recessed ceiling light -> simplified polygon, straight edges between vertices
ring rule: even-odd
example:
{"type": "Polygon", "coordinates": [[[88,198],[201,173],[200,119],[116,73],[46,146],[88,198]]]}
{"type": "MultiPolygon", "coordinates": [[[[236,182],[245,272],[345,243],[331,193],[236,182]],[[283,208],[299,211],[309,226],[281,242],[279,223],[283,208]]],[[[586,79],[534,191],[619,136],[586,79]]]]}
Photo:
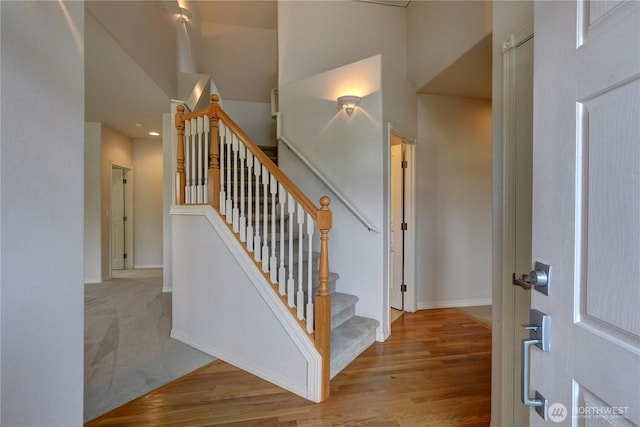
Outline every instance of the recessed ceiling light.
{"type": "Polygon", "coordinates": [[[140,128],[144,126],[140,123],[138,122],[136,122],[135,124],[135,128],[136,127],[140,128]]]}
{"type": "Polygon", "coordinates": [[[151,131],[150,133],[149,131],[149,135],[154,136],[160,136],[160,133],[155,131],[151,131]]]}

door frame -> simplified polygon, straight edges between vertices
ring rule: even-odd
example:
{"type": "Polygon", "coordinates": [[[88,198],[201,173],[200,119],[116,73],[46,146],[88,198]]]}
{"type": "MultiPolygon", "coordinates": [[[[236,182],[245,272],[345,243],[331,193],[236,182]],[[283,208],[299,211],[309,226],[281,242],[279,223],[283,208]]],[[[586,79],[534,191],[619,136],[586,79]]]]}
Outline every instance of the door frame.
{"type": "MultiPolygon", "coordinates": [[[[133,196],[134,172],[133,167],[109,161],[109,172],[110,182],[112,182],[113,169],[120,169],[124,170],[124,176],[127,181],[125,188],[125,215],[127,219],[124,227],[125,231],[125,249],[127,256],[124,265],[125,270],[133,269],[134,263],[134,215],[133,196]]],[[[112,248],[111,220],[108,220],[109,252],[112,248]]],[[[112,201],[111,184],[109,186],[109,212],[111,216],[111,205],[112,201]]],[[[111,277],[113,272],[111,256],[109,256],[109,277],[111,277]]]]}
{"type": "Polygon", "coordinates": [[[493,318],[499,320],[493,323],[493,366],[494,376],[492,380],[495,384],[494,395],[501,404],[500,411],[500,420],[492,420],[492,425],[513,425],[514,406],[519,403],[519,391],[514,389],[515,370],[518,366],[514,359],[516,345],[513,332],[515,319],[514,310],[515,287],[512,283],[512,276],[514,272],[515,232],[515,169],[516,165],[515,150],[512,143],[515,139],[515,127],[516,113],[514,108],[516,89],[515,62],[515,48],[534,37],[534,26],[532,22],[519,31],[511,35],[509,39],[502,44],[503,62],[503,73],[502,77],[503,89],[502,103],[503,107],[502,138],[502,173],[500,177],[500,186],[502,195],[501,210],[498,218],[501,232],[500,240],[500,250],[493,253],[499,255],[499,265],[494,267],[494,273],[500,273],[498,280],[494,279],[493,292],[494,297],[493,318]],[[499,295],[500,303],[496,303],[495,295],[499,295]]]}
{"type": "MultiPolygon", "coordinates": [[[[407,290],[405,296],[405,311],[414,312],[417,310],[416,282],[416,232],[415,228],[416,220],[416,167],[415,163],[416,155],[416,140],[408,138],[401,133],[394,129],[392,124],[388,123],[387,135],[388,165],[387,193],[389,196],[389,202],[387,207],[389,222],[391,218],[391,145],[392,135],[401,140],[405,148],[405,159],[408,163],[405,173],[405,194],[404,203],[405,221],[408,225],[408,231],[405,235],[404,243],[405,263],[404,267],[405,271],[405,281],[407,285],[407,290]]],[[[390,311],[391,295],[391,282],[393,274],[390,252],[387,260],[388,264],[387,291],[388,308],[390,311]]],[[[391,230],[389,226],[387,238],[388,246],[387,250],[390,250],[391,238],[391,230]]]]}

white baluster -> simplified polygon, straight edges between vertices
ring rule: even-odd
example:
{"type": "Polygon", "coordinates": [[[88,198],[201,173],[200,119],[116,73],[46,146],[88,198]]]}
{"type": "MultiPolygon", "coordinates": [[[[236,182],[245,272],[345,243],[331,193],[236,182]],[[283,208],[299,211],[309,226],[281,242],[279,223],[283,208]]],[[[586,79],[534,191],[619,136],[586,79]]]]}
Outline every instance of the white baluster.
{"type": "Polygon", "coordinates": [[[308,247],[307,252],[308,264],[307,287],[308,300],[307,301],[306,310],[307,330],[311,333],[313,330],[314,311],[313,304],[313,297],[312,295],[313,291],[312,276],[314,267],[313,262],[312,241],[314,230],[314,223],[310,214],[307,213],[306,217],[308,247]]]}
{"type": "Polygon", "coordinates": [[[267,240],[268,236],[268,191],[268,187],[270,180],[270,174],[265,166],[263,164],[262,169],[263,197],[263,235],[262,258],[262,268],[263,272],[269,272],[269,249],[267,240]]]}
{"type": "Polygon", "coordinates": [[[255,227],[254,250],[254,258],[257,262],[261,262],[261,247],[260,224],[260,183],[259,185],[262,169],[262,165],[256,157],[255,160],[254,170],[255,182],[255,227]]]}
{"type": "Polygon", "coordinates": [[[184,142],[185,164],[185,203],[190,205],[191,201],[191,193],[190,188],[191,184],[190,161],[190,156],[191,126],[191,120],[185,120],[185,127],[184,142]]]}
{"type": "Polygon", "coordinates": [[[226,215],[226,199],[225,184],[225,163],[226,155],[225,146],[226,126],[219,120],[219,150],[220,156],[219,160],[220,166],[220,184],[219,202],[220,210],[221,214],[226,215]]]}
{"type": "Polygon", "coordinates": [[[238,178],[238,165],[239,143],[236,134],[233,134],[232,140],[233,144],[232,148],[233,152],[233,202],[232,219],[232,223],[233,231],[237,233],[239,232],[239,226],[238,189],[239,185],[238,178]]]}
{"type": "Polygon", "coordinates": [[[294,264],[293,253],[293,227],[295,210],[297,203],[291,194],[288,194],[287,199],[288,225],[289,242],[288,243],[288,270],[287,289],[288,303],[290,307],[294,306],[295,291],[293,273],[294,264]]]}
{"type": "Polygon", "coordinates": [[[305,216],[305,212],[300,204],[298,204],[297,214],[298,232],[298,273],[297,308],[297,314],[299,319],[304,319],[304,302],[303,279],[303,227],[305,216]]]}
{"type": "Polygon", "coordinates": [[[247,177],[248,181],[247,186],[248,191],[247,202],[247,215],[248,213],[246,233],[247,239],[247,250],[252,253],[254,249],[253,227],[252,220],[252,212],[253,208],[252,199],[252,184],[253,164],[254,158],[251,152],[247,150],[247,177]]]}
{"type": "Polygon", "coordinates": [[[272,173],[270,181],[271,205],[271,247],[270,270],[270,278],[272,282],[276,283],[278,279],[277,275],[278,271],[276,252],[276,201],[278,189],[278,183],[276,178],[272,173]]]}
{"type": "Polygon", "coordinates": [[[209,117],[205,115],[204,118],[204,127],[203,150],[203,161],[204,159],[203,184],[202,189],[203,195],[203,203],[208,204],[208,179],[209,157],[210,126],[210,121],[209,117]]]}
{"type": "Polygon", "coordinates": [[[196,143],[199,130],[198,125],[198,121],[196,117],[191,120],[191,129],[192,133],[190,145],[191,150],[190,163],[190,181],[191,199],[191,203],[197,203],[196,184],[196,164],[197,160],[196,155],[196,143]]]}
{"type": "Polygon", "coordinates": [[[285,205],[287,197],[287,193],[282,184],[278,184],[278,198],[280,210],[280,224],[279,243],[280,241],[279,259],[280,263],[278,271],[278,276],[279,290],[281,295],[286,295],[286,272],[284,264],[284,237],[285,233],[284,222],[284,217],[285,205]]]}
{"type": "Polygon", "coordinates": [[[202,147],[203,143],[204,129],[204,119],[202,116],[197,118],[197,139],[198,137],[197,146],[195,147],[197,162],[197,174],[194,173],[196,181],[196,199],[197,203],[203,203],[202,184],[203,158],[203,154],[204,152],[202,147]]]}
{"type": "Polygon", "coordinates": [[[239,204],[240,208],[239,221],[239,226],[240,242],[246,242],[246,229],[245,206],[245,162],[246,154],[247,150],[244,144],[240,143],[239,146],[240,170],[240,195],[239,204]]]}
{"type": "Polygon", "coordinates": [[[232,214],[233,210],[231,185],[232,185],[231,173],[232,165],[231,166],[232,158],[232,134],[228,127],[225,127],[225,143],[227,147],[226,150],[227,155],[225,161],[227,162],[226,173],[226,196],[227,198],[225,202],[226,204],[226,220],[228,224],[232,223],[233,216],[232,214]]]}

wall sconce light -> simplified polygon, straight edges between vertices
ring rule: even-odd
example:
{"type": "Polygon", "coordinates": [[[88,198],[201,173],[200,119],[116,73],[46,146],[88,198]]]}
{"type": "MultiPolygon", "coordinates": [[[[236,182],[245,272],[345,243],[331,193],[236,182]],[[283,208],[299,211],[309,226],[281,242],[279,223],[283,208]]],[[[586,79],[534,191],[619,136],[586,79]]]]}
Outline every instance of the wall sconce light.
{"type": "Polygon", "coordinates": [[[337,98],[339,105],[346,111],[348,115],[352,114],[355,108],[359,103],[361,101],[361,97],[353,95],[346,95],[337,98]]]}
{"type": "Polygon", "coordinates": [[[185,23],[190,21],[192,17],[192,12],[189,10],[185,8],[181,7],[179,7],[180,16],[179,17],[182,22],[185,23]]]}

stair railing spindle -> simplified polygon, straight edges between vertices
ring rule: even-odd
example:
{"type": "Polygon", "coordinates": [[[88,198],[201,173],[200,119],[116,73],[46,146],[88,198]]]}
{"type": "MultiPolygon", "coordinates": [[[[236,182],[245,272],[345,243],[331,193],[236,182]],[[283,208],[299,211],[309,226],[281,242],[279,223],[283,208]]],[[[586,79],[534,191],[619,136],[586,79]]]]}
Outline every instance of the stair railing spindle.
{"type": "Polygon", "coordinates": [[[262,170],[262,166],[256,157],[254,166],[255,184],[255,227],[254,250],[254,258],[257,262],[261,262],[261,247],[260,224],[260,181],[262,170]]]}
{"type": "Polygon", "coordinates": [[[278,183],[275,176],[272,173],[270,177],[271,211],[271,240],[270,244],[271,248],[271,253],[269,269],[270,271],[270,278],[272,282],[277,283],[278,279],[277,275],[278,271],[278,266],[276,254],[276,215],[276,203],[278,188],[278,183]]]}
{"type": "Polygon", "coordinates": [[[232,132],[232,141],[233,161],[232,159],[233,169],[232,184],[233,194],[232,198],[233,202],[232,217],[232,227],[234,232],[239,233],[239,219],[238,196],[239,185],[238,182],[238,158],[239,150],[237,136],[232,132]]]}
{"type": "Polygon", "coordinates": [[[194,174],[196,181],[196,203],[203,203],[203,190],[202,185],[203,181],[202,177],[203,173],[204,152],[203,148],[204,124],[204,117],[197,117],[197,126],[198,130],[197,137],[198,140],[195,148],[197,161],[197,173],[194,174]]]}
{"type": "Polygon", "coordinates": [[[219,194],[219,205],[220,211],[222,215],[226,216],[226,202],[225,179],[225,175],[226,157],[228,154],[225,149],[226,143],[225,137],[226,133],[226,126],[221,121],[218,128],[219,130],[219,143],[220,157],[222,160],[220,163],[219,179],[221,184],[219,194]]]}
{"type": "Polygon", "coordinates": [[[210,120],[208,116],[204,116],[204,120],[205,124],[204,126],[203,149],[203,160],[204,164],[203,177],[203,198],[202,203],[208,204],[209,200],[208,193],[209,195],[208,170],[210,167],[209,142],[211,134],[210,131],[210,120]]]}
{"type": "Polygon", "coordinates": [[[254,238],[253,234],[252,213],[252,180],[254,157],[250,152],[247,152],[247,160],[246,158],[247,166],[247,187],[248,191],[247,200],[247,215],[248,213],[247,222],[246,234],[247,238],[247,249],[250,253],[254,251],[254,238]]]}
{"type": "Polygon", "coordinates": [[[188,162],[189,167],[188,174],[189,178],[190,198],[190,203],[196,203],[197,199],[196,190],[196,145],[197,137],[199,129],[198,126],[198,122],[200,118],[191,119],[191,136],[189,140],[190,151],[190,159],[188,162]]]}
{"type": "Polygon", "coordinates": [[[297,312],[298,318],[302,320],[304,317],[304,308],[303,265],[303,228],[305,217],[305,210],[298,204],[297,214],[298,234],[298,270],[297,303],[297,312]]]}
{"type": "Polygon", "coordinates": [[[226,163],[226,198],[226,220],[228,224],[232,224],[233,216],[232,187],[232,182],[231,175],[232,167],[231,163],[232,159],[232,136],[230,130],[225,125],[225,134],[226,156],[224,160],[226,163]]]}
{"type": "Polygon", "coordinates": [[[280,210],[279,212],[280,218],[280,229],[279,238],[280,236],[279,259],[280,262],[278,270],[278,276],[279,290],[281,295],[286,295],[286,273],[284,259],[285,228],[284,224],[285,206],[287,198],[288,198],[287,193],[282,184],[278,184],[278,198],[280,210]]]}
{"type": "Polygon", "coordinates": [[[268,195],[268,188],[270,181],[270,174],[268,170],[265,165],[262,165],[263,200],[263,234],[262,259],[262,268],[263,272],[269,272],[269,249],[267,240],[268,236],[268,195]]]}
{"type": "Polygon", "coordinates": [[[191,184],[191,133],[191,120],[187,120],[185,123],[185,173],[186,177],[185,188],[185,203],[190,205],[191,201],[191,190],[190,192],[191,184]]]}
{"type": "Polygon", "coordinates": [[[240,172],[240,197],[239,201],[240,211],[239,218],[240,242],[246,242],[246,229],[245,206],[245,175],[246,171],[245,168],[246,148],[243,144],[239,144],[240,172]]]}
{"type": "Polygon", "coordinates": [[[307,252],[308,265],[307,270],[307,304],[306,311],[307,331],[311,334],[314,329],[313,319],[314,321],[313,294],[313,284],[312,280],[313,270],[313,252],[312,245],[314,230],[314,223],[310,214],[307,213],[306,220],[307,230],[306,228],[308,245],[307,252]]]}
{"type": "Polygon", "coordinates": [[[297,203],[290,193],[287,198],[288,226],[288,272],[287,287],[288,303],[291,308],[295,305],[294,297],[295,299],[295,287],[293,275],[294,264],[293,251],[293,227],[295,211],[297,203]]]}

